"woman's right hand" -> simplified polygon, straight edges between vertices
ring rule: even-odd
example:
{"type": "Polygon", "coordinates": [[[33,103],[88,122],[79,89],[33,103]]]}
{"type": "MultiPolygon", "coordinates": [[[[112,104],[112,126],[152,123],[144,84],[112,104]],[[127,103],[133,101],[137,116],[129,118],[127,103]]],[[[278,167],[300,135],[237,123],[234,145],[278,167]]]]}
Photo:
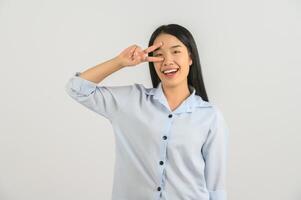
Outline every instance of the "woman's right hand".
{"type": "Polygon", "coordinates": [[[143,62],[159,62],[164,60],[164,58],[162,57],[154,57],[148,56],[148,52],[149,53],[155,50],[163,45],[163,42],[160,42],[155,44],[143,50],[137,45],[132,45],[123,50],[116,58],[122,67],[133,66],[137,65],[143,62]]]}

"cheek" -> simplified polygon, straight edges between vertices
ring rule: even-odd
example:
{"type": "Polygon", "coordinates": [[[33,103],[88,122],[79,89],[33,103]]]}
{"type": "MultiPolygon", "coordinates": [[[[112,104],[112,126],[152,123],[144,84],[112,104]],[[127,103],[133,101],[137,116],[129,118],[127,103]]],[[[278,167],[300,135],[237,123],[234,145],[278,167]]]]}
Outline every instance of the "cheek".
{"type": "Polygon", "coordinates": [[[187,76],[189,73],[190,67],[186,60],[181,60],[183,59],[176,61],[175,60],[175,64],[177,64],[180,68],[181,76],[184,75],[182,76],[187,76]]]}
{"type": "Polygon", "coordinates": [[[157,75],[161,76],[160,68],[160,64],[154,64],[154,67],[156,71],[157,75]]]}
{"type": "Polygon", "coordinates": [[[184,71],[190,70],[189,69],[189,62],[186,61],[188,60],[181,58],[175,58],[174,63],[175,61],[175,65],[176,64],[184,71]]]}
{"type": "Polygon", "coordinates": [[[180,65],[183,66],[189,65],[189,60],[186,56],[182,56],[178,55],[180,56],[175,56],[174,58],[174,62],[175,62],[180,65]]]}
{"type": "Polygon", "coordinates": [[[181,72],[180,70],[181,74],[181,75],[186,76],[189,74],[189,67],[185,66],[183,67],[181,67],[181,72]]]}

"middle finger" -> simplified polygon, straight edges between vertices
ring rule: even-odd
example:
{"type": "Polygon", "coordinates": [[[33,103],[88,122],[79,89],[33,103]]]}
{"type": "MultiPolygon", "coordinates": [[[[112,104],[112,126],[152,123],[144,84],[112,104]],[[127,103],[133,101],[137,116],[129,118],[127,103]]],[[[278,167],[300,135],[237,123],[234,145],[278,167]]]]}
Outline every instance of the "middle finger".
{"type": "Polygon", "coordinates": [[[151,52],[155,50],[163,45],[163,42],[159,42],[159,43],[154,44],[151,46],[145,49],[144,52],[147,53],[151,52]]]}

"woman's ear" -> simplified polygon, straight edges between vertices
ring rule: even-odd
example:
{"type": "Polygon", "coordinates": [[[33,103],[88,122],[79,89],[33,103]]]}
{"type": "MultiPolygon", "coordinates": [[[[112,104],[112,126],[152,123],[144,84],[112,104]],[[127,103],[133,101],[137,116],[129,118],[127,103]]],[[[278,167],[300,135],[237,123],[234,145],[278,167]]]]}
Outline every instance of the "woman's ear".
{"type": "Polygon", "coordinates": [[[192,57],[190,52],[189,54],[189,60],[190,58],[189,62],[189,66],[192,65],[193,61],[192,63],[192,57]]]}

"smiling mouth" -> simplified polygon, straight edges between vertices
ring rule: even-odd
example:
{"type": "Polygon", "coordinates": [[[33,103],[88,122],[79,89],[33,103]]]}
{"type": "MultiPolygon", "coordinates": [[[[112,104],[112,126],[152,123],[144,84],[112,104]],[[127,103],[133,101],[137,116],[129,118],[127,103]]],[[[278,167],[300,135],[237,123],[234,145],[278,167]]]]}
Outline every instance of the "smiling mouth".
{"type": "Polygon", "coordinates": [[[163,71],[162,74],[164,74],[164,76],[170,78],[170,77],[174,77],[177,73],[179,70],[179,68],[175,69],[172,69],[163,71]]]}
{"type": "Polygon", "coordinates": [[[172,68],[161,71],[161,72],[165,74],[169,73],[173,73],[174,71],[174,73],[178,71],[179,70],[179,66],[178,68],[172,68]]]}

